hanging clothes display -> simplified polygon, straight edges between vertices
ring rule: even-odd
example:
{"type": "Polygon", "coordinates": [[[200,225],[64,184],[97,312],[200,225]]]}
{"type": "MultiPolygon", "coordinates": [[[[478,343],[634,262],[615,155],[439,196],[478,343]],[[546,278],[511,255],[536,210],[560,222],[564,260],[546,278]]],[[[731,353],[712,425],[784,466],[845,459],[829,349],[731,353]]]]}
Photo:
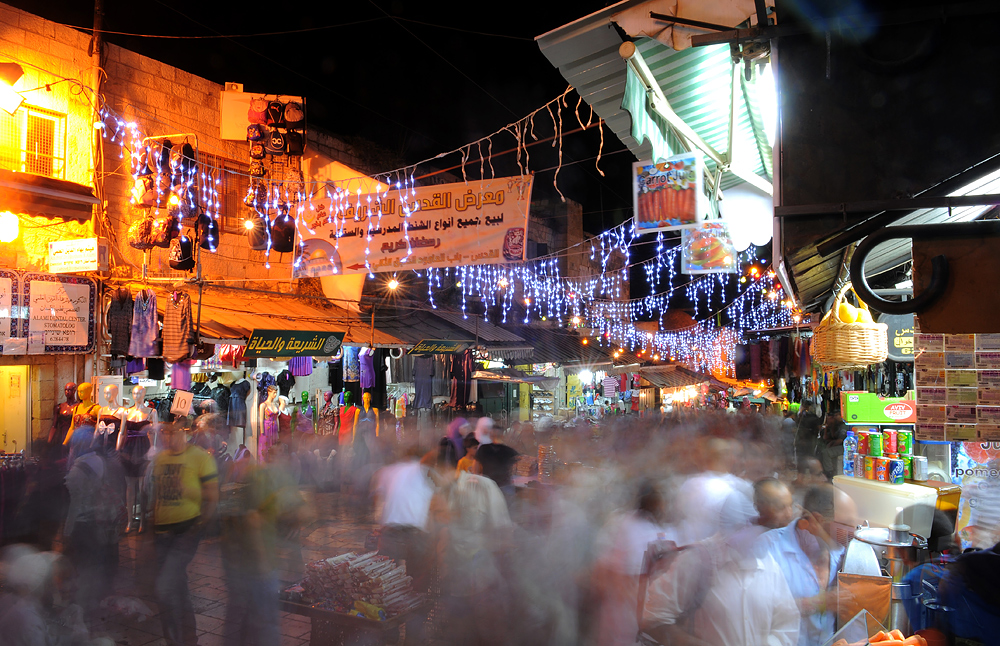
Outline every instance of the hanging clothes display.
{"type": "Polygon", "coordinates": [[[387,398],[388,370],[387,364],[388,352],[386,349],[371,349],[372,354],[374,383],[367,390],[372,393],[372,405],[381,410],[386,410],[387,398]]]}
{"type": "Polygon", "coordinates": [[[470,390],[473,371],[473,362],[471,349],[463,352],[450,355],[451,367],[450,371],[452,383],[450,404],[454,407],[467,407],[469,403],[470,390]]]}
{"type": "Polygon", "coordinates": [[[415,391],[413,407],[417,409],[428,409],[432,407],[433,401],[432,394],[433,380],[435,373],[434,356],[416,356],[413,361],[413,376],[415,387],[415,391]]]}
{"type": "Polygon", "coordinates": [[[251,388],[250,382],[244,378],[230,385],[228,416],[227,422],[229,426],[242,427],[246,427],[247,417],[247,411],[246,398],[250,394],[251,388]]]}
{"type": "Polygon", "coordinates": [[[359,348],[355,347],[344,347],[343,358],[344,382],[359,382],[361,378],[360,373],[359,348]]]}
{"type": "Polygon", "coordinates": [[[192,381],[190,369],[192,363],[188,361],[180,361],[173,364],[172,370],[171,387],[175,389],[192,391],[192,381]]]}
{"type": "Polygon", "coordinates": [[[120,287],[112,292],[111,301],[107,315],[107,329],[111,337],[109,351],[112,356],[124,356],[128,354],[131,335],[134,302],[128,288],[120,287]]]}
{"type": "Polygon", "coordinates": [[[294,357],[289,360],[289,370],[292,375],[298,377],[311,375],[313,371],[312,361],[312,357],[294,357]]]}
{"type": "MultiPolygon", "coordinates": [[[[325,402],[319,412],[317,430],[320,435],[331,435],[337,432],[336,426],[338,409],[337,403],[332,398],[325,402]]],[[[327,393],[329,396],[333,393],[327,393]]]]}
{"type": "Polygon", "coordinates": [[[286,369],[279,373],[275,379],[277,385],[279,390],[279,394],[283,396],[288,397],[291,390],[295,383],[295,377],[286,369]]]}
{"type": "Polygon", "coordinates": [[[259,401],[264,402],[267,398],[268,387],[277,386],[276,381],[273,375],[267,372],[259,372],[256,376],[259,401]]]}
{"type": "Polygon", "coordinates": [[[195,341],[191,310],[191,297],[185,293],[175,291],[169,298],[165,308],[162,334],[163,340],[163,358],[167,361],[174,363],[186,360],[192,355],[192,349],[195,341]]]}
{"type": "Polygon", "coordinates": [[[370,347],[360,348],[358,354],[358,358],[360,366],[360,381],[362,389],[367,389],[375,387],[375,371],[374,358],[375,350],[370,347]]]}
{"type": "Polygon", "coordinates": [[[157,339],[158,335],[156,295],[152,290],[144,289],[137,292],[134,303],[131,332],[128,354],[134,357],[142,357],[146,358],[158,356],[157,339]]]}

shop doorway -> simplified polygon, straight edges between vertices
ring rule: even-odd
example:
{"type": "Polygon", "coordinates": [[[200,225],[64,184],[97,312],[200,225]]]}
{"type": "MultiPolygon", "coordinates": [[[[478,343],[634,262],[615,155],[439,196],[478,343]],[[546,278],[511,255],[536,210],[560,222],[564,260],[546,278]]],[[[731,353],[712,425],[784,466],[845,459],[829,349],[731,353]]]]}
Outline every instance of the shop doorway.
{"type": "Polygon", "coordinates": [[[28,415],[29,379],[29,366],[5,366],[0,368],[0,428],[0,450],[11,453],[27,449],[30,453],[29,440],[29,419],[28,415]]]}

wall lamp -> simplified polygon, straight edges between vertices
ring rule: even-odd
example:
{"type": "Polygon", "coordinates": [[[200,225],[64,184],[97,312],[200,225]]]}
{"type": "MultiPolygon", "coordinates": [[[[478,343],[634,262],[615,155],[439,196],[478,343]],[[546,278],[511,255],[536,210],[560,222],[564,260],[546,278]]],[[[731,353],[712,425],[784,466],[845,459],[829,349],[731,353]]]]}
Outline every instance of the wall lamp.
{"type": "Polygon", "coordinates": [[[0,107],[9,114],[13,115],[24,101],[24,97],[12,88],[23,75],[23,70],[21,66],[12,62],[0,63],[0,107]]]}

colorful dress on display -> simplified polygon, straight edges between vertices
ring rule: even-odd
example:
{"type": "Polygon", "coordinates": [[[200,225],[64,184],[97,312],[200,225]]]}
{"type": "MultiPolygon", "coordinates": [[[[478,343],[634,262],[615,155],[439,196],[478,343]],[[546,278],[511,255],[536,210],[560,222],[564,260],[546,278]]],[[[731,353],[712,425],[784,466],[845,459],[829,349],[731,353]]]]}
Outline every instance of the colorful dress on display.
{"type": "Polygon", "coordinates": [[[370,348],[362,348],[359,353],[360,373],[360,384],[362,389],[374,388],[375,384],[374,349],[370,348]]]}
{"type": "Polygon", "coordinates": [[[154,357],[160,354],[157,347],[158,326],[157,321],[157,305],[155,293],[151,290],[146,289],[138,292],[134,301],[134,307],[132,321],[131,335],[128,354],[134,357],[154,357]]]}
{"type": "Polygon", "coordinates": [[[344,382],[356,382],[360,381],[359,348],[351,346],[352,347],[344,347],[343,356],[344,378],[344,382]]]}
{"type": "Polygon", "coordinates": [[[314,433],[314,408],[311,406],[297,408],[295,412],[295,428],[296,432],[305,433],[314,433]]]}
{"type": "Polygon", "coordinates": [[[273,410],[265,408],[262,433],[258,441],[259,446],[258,449],[259,457],[262,461],[267,454],[267,450],[277,442],[279,430],[279,423],[278,419],[280,414],[277,410],[273,410]]]}
{"type": "Polygon", "coordinates": [[[284,411],[280,411],[277,418],[278,420],[278,425],[279,437],[283,439],[288,438],[292,431],[292,416],[290,412],[284,411]]]}
{"type": "Polygon", "coordinates": [[[86,404],[80,403],[74,407],[72,420],[70,428],[63,441],[63,445],[69,445],[75,429],[85,426],[97,427],[100,410],[100,406],[95,403],[86,404]]]}
{"type": "Polygon", "coordinates": [[[324,405],[319,413],[318,428],[319,435],[330,435],[337,432],[336,423],[336,418],[338,409],[332,402],[324,405]]]}
{"type": "Polygon", "coordinates": [[[340,446],[346,446],[352,444],[352,439],[354,418],[358,411],[356,406],[352,405],[348,407],[341,407],[340,412],[340,417],[339,442],[340,446]]]}
{"type": "Polygon", "coordinates": [[[56,404],[54,408],[53,425],[48,442],[53,445],[61,445],[73,422],[73,418],[74,406],[67,403],[56,404]]]}
{"type": "Polygon", "coordinates": [[[354,465],[356,469],[366,465],[371,461],[371,455],[373,451],[376,434],[377,415],[376,410],[373,406],[366,411],[362,408],[357,409],[357,424],[353,443],[354,451],[354,465]]]}
{"type": "Polygon", "coordinates": [[[121,418],[116,415],[101,415],[96,426],[95,442],[100,442],[108,450],[114,450],[117,444],[117,440],[121,425],[121,418]]]}
{"type": "Polygon", "coordinates": [[[313,371],[312,361],[312,357],[294,357],[289,360],[289,370],[292,375],[298,377],[311,375],[313,371]]]}
{"type": "Polygon", "coordinates": [[[245,427],[247,419],[247,412],[246,399],[250,392],[251,388],[250,382],[244,379],[231,385],[230,390],[228,417],[228,426],[245,427]]]}
{"type": "Polygon", "coordinates": [[[126,477],[138,478],[144,477],[149,460],[147,456],[151,445],[148,434],[151,429],[152,421],[148,420],[126,420],[126,436],[119,454],[126,477]]]}

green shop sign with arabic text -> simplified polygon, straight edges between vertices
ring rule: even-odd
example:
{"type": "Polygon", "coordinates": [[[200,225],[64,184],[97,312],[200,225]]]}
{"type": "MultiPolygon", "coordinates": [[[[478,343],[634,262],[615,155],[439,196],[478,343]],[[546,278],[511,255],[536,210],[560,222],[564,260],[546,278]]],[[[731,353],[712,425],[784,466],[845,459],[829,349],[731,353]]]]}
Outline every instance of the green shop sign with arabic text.
{"type": "Polygon", "coordinates": [[[254,329],[248,342],[244,354],[246,358],[269,357],[324,356],[332,356],[338,352],[345,336],[345,332],[288,331],[290,330],[260,330],[254,329]]]}
{"type": "Polygon", "coordinates": [[[432,339],[425,339],[418,342],[408,353],[413,355],[432,354],[445,354],[462,352],[473,344],[473,341],[432,339]]]}

